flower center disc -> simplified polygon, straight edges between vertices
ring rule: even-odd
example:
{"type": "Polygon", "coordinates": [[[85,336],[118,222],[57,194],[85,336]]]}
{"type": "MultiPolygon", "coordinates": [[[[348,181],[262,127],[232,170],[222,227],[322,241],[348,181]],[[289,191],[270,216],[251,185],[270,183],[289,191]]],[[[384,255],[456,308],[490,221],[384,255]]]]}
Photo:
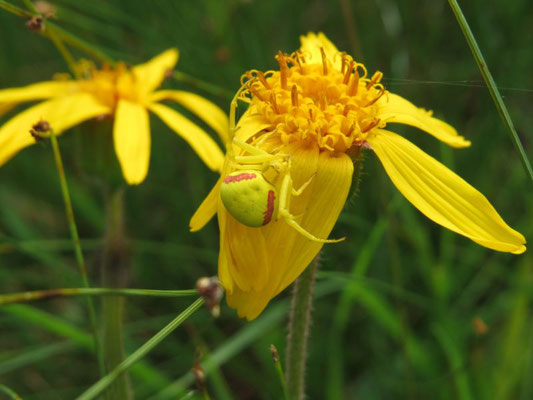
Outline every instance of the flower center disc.
{"type": "Polygon", "coordinates": [[[308,58],[301,50],[289,55],[278,52],[277,59],[280,67],[278,71],[264,72],[253,70],[243,76],[245,89],[240,97],[249,102],[266,121],[275,127],[275,134],[279,136],[284,145],[296,141],[307,141],[316,143],[323,150],[346,152],[355,145],[362,145],[375,127],[384,127],[384,123],[378,119],[376,101],[387,92],[380,83],[382,72],[376,72],[369,80],[365,66],[355,62],[346,53],[338,53],[328,58],[321,47],[321,63],[308,58]]]}

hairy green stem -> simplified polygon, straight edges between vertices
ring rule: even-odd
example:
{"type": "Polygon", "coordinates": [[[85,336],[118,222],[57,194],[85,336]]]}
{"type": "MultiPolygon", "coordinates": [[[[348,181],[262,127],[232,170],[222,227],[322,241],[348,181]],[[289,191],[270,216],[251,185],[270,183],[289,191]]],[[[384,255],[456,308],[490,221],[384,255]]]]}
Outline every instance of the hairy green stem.
{"type": "Polygon", "coordinates": [[[107,375],[94,384],[75,400],[90,400],[95,398],[100,394],[116,380],[121,376],[135,363],[141,359],[178,327],[205,303],[203,298],[199,298],[162,329],[122,362],[107,375]]]}
{"type": "MultiPolygon", "coordinates": [[[[56,165],[58,173],[66,214],[73,243],[75,255],[82,279],[82,283],[85,288],[90,288],[86,267],[74,214],[71,200],[60,151],[56,136],[52,127],[49,132],[56,165]]],[[[94,304],[92,298],[87,295],[87,302],[90,320],[97,356],[100,373],[104,374],[104,366],[102,357],[99,351],[98,326],[96,320],[96,316],[94,304]]]]}
{"type": "Polygon", "coordinates": [[[448,0],[450,6],[457,20],[471,50],[474,58],[479,68],[500,116],[507,127],[511,139],[515,148],[518,153],[523,167],[532,184],[533,182],[533,171],[508,111],[481,51],[465,17],[457,1],[458,0],[448,0]]]}
{"type": "Polygon", "coordinates": [[[314,291],[316,272],[318,268],[318,255],[313,262],[307,268],[294,283],[290,314],[288,340],[286,354],[286,380],[288,395],[290,400],[303,400],[305,397],[305,375],[307,355],[307,348],[311,318],[312,302],[314,291]]]}
{"type": "Polygon", "coordinates": [[[169,297],[181,297],[197,295],[198,291],[196,289],[184,290],[163,290],[141,289],[123,289],[101,288],[60,288],[58,289],[40,290],[0,295],[0,306],[16,303],[39,300],[49,298],[71,296],[126,296],[169,297]]]}

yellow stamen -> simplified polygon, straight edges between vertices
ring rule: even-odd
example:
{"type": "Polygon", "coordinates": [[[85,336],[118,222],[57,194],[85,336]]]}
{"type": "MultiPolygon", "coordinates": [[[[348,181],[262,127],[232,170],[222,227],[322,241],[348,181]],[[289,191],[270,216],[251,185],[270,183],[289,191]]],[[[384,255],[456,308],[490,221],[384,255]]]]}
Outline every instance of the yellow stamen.
{"type": "Polygon", "coordinates": [[[327,58],[324,49],[321,47],[320,49],[322,58],[323,70],[323,75],[328,75],[327,58]]]}
{"type": "Polygon", "coordinates": [[[351,96],[356,96],[357,92],[358,92],[359,82],[359,75],[358,71],[355,71],[354,75],[353,73],[353,78],[351,82],[350,86],[348,90],[348,95],[351,96]]]}
{"type": "Polygon", "coordinates": [[[298,91],[296,85],[294,85],[292,86],[291,95],[292,106],[297,107],[299,106],[298,95],[298,91]]]}
{"type": "Polygon", "coordinates": [[[280,68],[280,80],[282,89],[288,90],[287,89],[287,79],[288,67],[284,54],[280,51],[279,51],[277,56],[277,60],[279,64],[280,68]]]}
{"type": "Polygon", "coordinates": [[[353,70],[354,64],[354,60],[350,61],[348,68],[345,72],[344,78],[343,81],[344,84],[348,84],[349,81],[353,70]]]}
{"type": "Polygon", "coordinates": [[[369,89],[375,84],[380,82],[384,74],[379,71],[376,71],[372,77],[370,82],[367,85],[367,89],[369,89]]]}

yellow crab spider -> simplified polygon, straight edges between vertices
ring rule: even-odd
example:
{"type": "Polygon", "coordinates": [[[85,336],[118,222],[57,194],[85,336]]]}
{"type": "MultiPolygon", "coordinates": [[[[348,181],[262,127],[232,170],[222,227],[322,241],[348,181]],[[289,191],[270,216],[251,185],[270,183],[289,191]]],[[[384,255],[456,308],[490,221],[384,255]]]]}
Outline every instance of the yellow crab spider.
{"type": "Polygon", "coordinates": [[[260,227],[280,218],[302,235],[315,242],[328,243],[338,242],[345,239],[333,240],[318,238],[306,230],[296,221],[296,217],[290,213],[290,202],[291,196],[300,196],[314,178],[314,175],[297,190],[293,186],[292,179],[290,175],[290,157],[283,155],[273,155],[269,153],[235,137],[235,109],[237,105],[236,99],[239,94],[238,92],[231,104],[230,119],[230,139],[227,146],[230,159],[230,165],[235,171],[226,175],[222,181],[220,192],[222,202],[227,211],[239,222],[250,227],[260,227]],[[278,192],[275,186],[265,178],[263,173],[271,167],[277,172],[278,176],[283,175],[278,198],[278,192]],[[249,155],[235,155],[233,149],[234,144],[249,155]]]}

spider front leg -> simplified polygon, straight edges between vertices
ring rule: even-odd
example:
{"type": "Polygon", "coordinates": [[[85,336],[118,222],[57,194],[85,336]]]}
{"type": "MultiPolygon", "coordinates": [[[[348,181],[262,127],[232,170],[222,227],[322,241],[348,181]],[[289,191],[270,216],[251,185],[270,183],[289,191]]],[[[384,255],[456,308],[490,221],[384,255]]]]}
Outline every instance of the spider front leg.
{"type": "Polygon", "coordinates": [[[290,201],[290,195],[300,195],[310,183],[313,177],[312,177],[297,190],[294,189],[292,185],[292,180],[289,174],[286,174],[283,179],[280,191],[278,218],[283,218],[287,224],[308,239],[316,242],[325,243],[336,243],[344,240],[346,238],[336,239],[322,239],[318,238],[306,230],[296,222],[295,216],[289,212],[290,201]]]}

